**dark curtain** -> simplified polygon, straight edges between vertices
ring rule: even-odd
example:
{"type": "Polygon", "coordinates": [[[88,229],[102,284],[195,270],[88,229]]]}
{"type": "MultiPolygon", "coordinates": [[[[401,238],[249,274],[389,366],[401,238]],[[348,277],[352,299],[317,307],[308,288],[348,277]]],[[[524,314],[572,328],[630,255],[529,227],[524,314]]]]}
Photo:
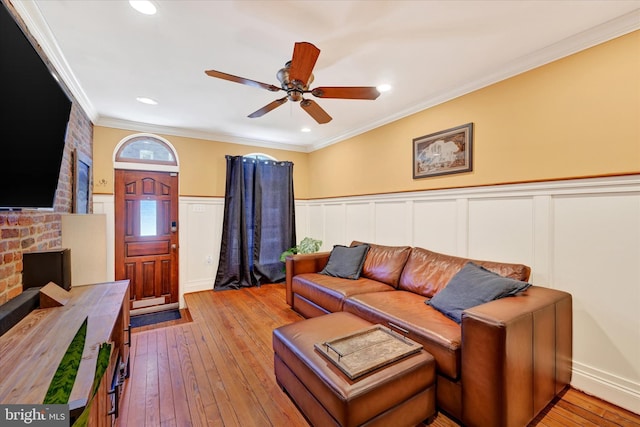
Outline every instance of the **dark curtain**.
{"type": "Polygon", "coordinates": [[[283,262],[278,261],[282,252],[296,244],[293,181],[293,163],[287,162],[259,160],[240,156],[226,156],[226,189],[221,249],[218,269],[214,285],[214,290],[235,289],[282,281],[285,277],[283,262]]]}

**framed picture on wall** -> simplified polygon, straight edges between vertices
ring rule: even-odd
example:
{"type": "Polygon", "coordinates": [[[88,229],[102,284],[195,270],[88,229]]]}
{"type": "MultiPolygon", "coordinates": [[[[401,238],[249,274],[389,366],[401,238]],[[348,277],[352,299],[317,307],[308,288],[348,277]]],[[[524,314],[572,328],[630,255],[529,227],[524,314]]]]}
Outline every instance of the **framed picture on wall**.
{"type": "Polygon", "coordinates": [[[90,182],[91,176],[91,159],[77,150],[75,150],[73,155],[74,159],[74,181],[73,204],[73,213],[89,213],[90,182]]]}
{"type": "Polygon", "coordinates": [[[473,122],[413,139],[413,179],[472,171],[473,122]]]}

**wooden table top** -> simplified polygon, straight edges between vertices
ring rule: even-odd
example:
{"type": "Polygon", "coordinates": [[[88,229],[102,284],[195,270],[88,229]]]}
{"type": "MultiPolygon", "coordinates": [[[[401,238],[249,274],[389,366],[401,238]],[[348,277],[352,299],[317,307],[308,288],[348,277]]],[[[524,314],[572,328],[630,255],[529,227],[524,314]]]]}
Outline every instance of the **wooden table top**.
{"type": "Polygon", "coordinates": [[[124,280],[84,286],[73,287],[70,291],[71,298],[64,306],[38,309],[34,310],[0,338],[0,404],[41,404],[60,362],[73,338],[85,319],[88,318],[87,332],[83,356],[69,402],[71,408],[85,405],[89,396],[94,376],[99,345],[110,340],[121,309],[124,303],[128,304],[129,280],[124,280]]]}

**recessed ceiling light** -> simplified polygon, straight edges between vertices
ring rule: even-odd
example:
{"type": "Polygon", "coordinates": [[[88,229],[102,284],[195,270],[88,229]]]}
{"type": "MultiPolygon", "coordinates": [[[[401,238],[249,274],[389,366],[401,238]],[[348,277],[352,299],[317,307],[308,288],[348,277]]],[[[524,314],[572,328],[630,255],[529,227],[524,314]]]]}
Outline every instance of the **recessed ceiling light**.
{"type": "Polygon", "coordinates": [[[311,131],[311,129],[306,127],[305,127],[301,129],[301,132],[303,132],[307,133],[311,131]]]}
{"type": "Polygon", "coordinates": [[[151,1],[145,0],[130,0],[129,3],[134,9],[141,13],[148,15],[154,15],[157,11],[156,7],[151,1]]]}
{"type": "Polygon", "coordinates": [[[382,93],[382,92],[386,92],[391,90],[391,86],[388,84],[382,84],[378,86],[377,85],[377,90],[382,93]]]}
{"type": "Polygon", "coordinates": [[[159,103],[155,100],[150,98],[144,97],[138,97],[135,99],[139,102],[150,105],[156,105],[159,103]]]}

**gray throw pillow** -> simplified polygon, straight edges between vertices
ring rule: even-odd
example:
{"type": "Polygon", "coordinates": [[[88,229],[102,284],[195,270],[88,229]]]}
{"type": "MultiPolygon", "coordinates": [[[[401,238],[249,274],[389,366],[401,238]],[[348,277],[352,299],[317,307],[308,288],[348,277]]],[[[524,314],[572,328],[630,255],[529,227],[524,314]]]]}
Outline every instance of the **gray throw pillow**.
{"type": "Polygon", "coordinates": [[[319,273],[326,275],[354,280],[359,278],[361,273],[364,262],[369,248],[369,244],[356,245],[358,246],[348,247],[341,245],[335,245],[332,250],[327,263],[324,269],[319,273]]]}
{"type": "Polygon", "coordinates": [[[532,284],[501,276],[469,261],[459,272],[454,275],[447,285],[432,298],[424,302],[431,306],[456,322],[461,324],[461,317],[464,310],[490,301],[508,296],[514,295],[527,289],[532,284]]]}

